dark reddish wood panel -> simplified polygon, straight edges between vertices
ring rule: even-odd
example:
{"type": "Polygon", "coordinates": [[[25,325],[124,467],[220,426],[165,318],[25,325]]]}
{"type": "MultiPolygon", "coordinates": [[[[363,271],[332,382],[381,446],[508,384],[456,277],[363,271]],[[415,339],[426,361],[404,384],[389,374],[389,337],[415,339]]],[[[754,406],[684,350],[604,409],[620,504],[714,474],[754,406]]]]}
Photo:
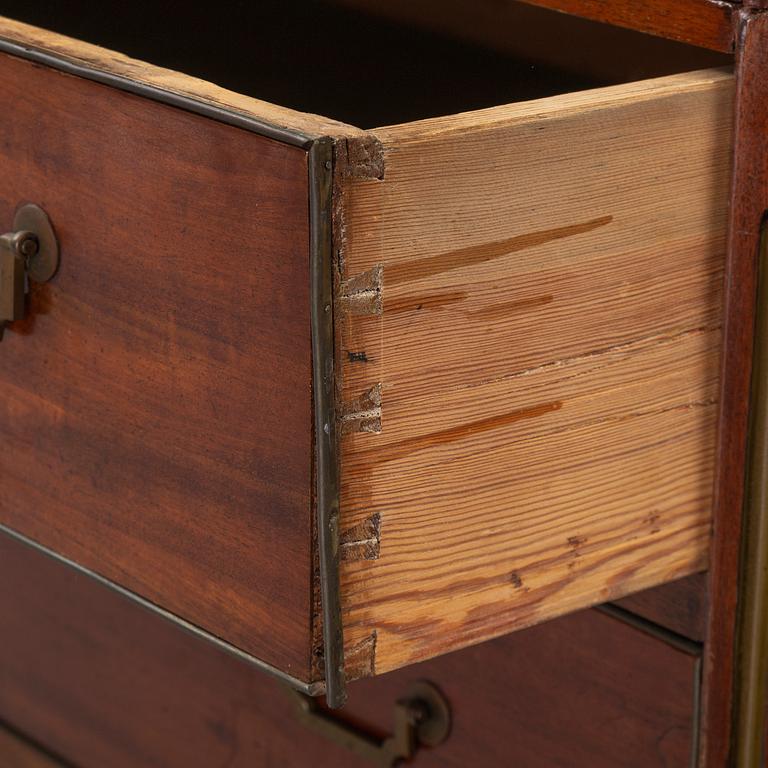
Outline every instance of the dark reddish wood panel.
{"type": "Polygon", "coordinates": [[[703,642],[706,633],[708,604],[708,578],[706,573],[697,574],[640,592],[618,601],[614,604],[635,614],[696,642],[703,642]]]}
{"type": "Polygon", "coordinates": [[[0,764],[5,768],[67,768],[61,761],[51,756],[34,744],[30,742],[20,734],[0,723],[0,764]]]}
{"type": "Polygon", "coordinates": [[[736,619],[750,389],[756,298],[757,267],[761,226],[768,204],[768,53],[768,14],[742,12],[737,59],[736,119],[730,227],[725,286],[725,318],[720,421],[714,512],[714,536],[711,554],[710,583],[711,607],[705,670],[704,729],[708,767],[719,768],[727,764],[731,729],[736,619]]]}
{"type": "Polygon", "coordinates": [[[731,21],[734,9],[730,3],[716,0],[620,0],[523,0],[528,3],[639,31],[725,52],[733,51],[734,35],[731,21]]]}
{"type": "MultiPolygon", "coordinates": [[[[366,768],[368,764],[294,723],[292,704],[280,684],[231,656],[203,642],[82,575],[5,536],[0,536],[0,716],[81,768],[254,768],[366,768]]],[[[692,743],[693,702],[698,659],[610,617],[589,610],[375,679],[353,682],[344,715],[383,735],[391,728],[393,703],[414,680],[425,678],[437,683],[452,703],[454,724],[450,741],[415,762],[421,768],[589,766],[593,768],[688,768],[692,743]]]]}
{"type": "Polygon", "coordinates": [[[0,59],[0,97],[14,112],[0,127],[0,226],[11,227],[15,207],[26,200],[42,205],[51,217],[61,243],[61,268],[53,281],[32,291],[28,318],[7,330],[0,353],[0,522],[294,675],[306,679],[309,670],[311,567],[311,377],[309,303],[308,176],[305,152],[214,121],[3,55],[0,59]]]}

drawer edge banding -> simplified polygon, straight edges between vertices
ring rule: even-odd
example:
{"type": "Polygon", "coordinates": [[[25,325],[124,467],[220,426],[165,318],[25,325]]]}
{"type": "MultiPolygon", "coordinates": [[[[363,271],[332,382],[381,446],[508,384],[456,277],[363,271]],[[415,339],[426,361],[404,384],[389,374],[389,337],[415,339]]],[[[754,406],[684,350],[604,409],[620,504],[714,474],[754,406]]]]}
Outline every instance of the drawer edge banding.
{"type": "Polygon", "coordinates": [[[37,48],[0,37],[0,52],[167,105],[307,151],[308,169],[310,249],[310,313],[312,344],[312,395],[315,454],[316,458],[315,485],[323,634],[325,681],[304,682],[154,603],[0,523],[0,531],[71,567],[190,632],[310,696],[326,695],[328,705],[333,709],[342,706],[346,699],[338,556],[339,482],[338,454],[336,450],[334,407],[334,345],[332,283],[332,229],[331,225],[333,157],[334,138],[327,136],[313,136],[298,130],[273,124],[231,108],[222,107],[104,70],[94,68],[37,48]]]}
{"type": "Polygon", "coordinates": [[[309,151],[310,244],[311,258],[310,268],[313,414],[314,422],[316,505],[322,614],[326,699],[331,708],[341,707],[346,700],[344,664],[344,645],[340,595],[339,540],[340,495],[339,486],[339,455],[337,450],[335,408],[335,382],[331,213],[332,203],[333,139],[326,138],[315,141],[309,151]]]}

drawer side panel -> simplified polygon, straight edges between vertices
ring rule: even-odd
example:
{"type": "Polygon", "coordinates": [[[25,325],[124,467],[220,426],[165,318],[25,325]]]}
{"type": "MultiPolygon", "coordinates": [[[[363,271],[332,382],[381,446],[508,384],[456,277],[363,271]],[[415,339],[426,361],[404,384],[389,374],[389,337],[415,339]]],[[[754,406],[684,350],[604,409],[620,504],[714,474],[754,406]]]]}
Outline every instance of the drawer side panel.
{"type": "Polygon", "coordinates": [[[381,672],[702,570],[707,566],[719,370],[722,271],[724,259],[732,121],[732,80],[728,73],[711,70],[376,130],[383,152],[382,178],[347,177],[337,227],[342,246],[339,311],[342,457],[342,594],[348,654],[365,648],[366,663],[356,662],[352,674],[381,672]]]}

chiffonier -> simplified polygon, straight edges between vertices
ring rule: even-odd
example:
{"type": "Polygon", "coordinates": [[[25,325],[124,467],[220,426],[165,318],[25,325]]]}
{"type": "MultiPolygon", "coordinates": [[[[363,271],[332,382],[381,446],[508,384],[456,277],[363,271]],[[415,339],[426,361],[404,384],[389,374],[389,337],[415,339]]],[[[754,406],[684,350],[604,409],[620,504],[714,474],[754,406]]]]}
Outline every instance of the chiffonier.
{"type": "Polygon", "coordinates": [[[0,765],[92,768],[413,765],[465,768],[764,766],[768,677],[767,315],[762,226],[768,205],[768,3],[709,0],[424,0],[322,0],[103,3],[0,0],[0,23],[0,334],[0,765]]]}

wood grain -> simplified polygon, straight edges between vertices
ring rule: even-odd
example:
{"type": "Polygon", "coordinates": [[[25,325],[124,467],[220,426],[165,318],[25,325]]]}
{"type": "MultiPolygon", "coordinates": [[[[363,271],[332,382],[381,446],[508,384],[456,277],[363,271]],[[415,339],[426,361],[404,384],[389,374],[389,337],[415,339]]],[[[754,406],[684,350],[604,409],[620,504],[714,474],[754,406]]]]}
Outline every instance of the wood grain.
{"type": "Polygon", "coordinates": [[[291,674],[307,680],[310,660],[311,526],[311,435],[309,291],[308,177],[306,152],[204,118],[4,55],[0,57],[0,96],[16,108],[0,130],[0,222],[9,227],[17,204],[32,200],[46,209],[61,240],[61,268],[52,282],[32,289],[27,318],[8,329],[0,347],[0,437],[7,448],[0,457],[0,522],[291,674]]]}
{"type": "Polygon", "coordinates": [[[705,71],[377,130],[384,157],[383,179],[347,179],[336,226],[342,249],[338,332],[342,365],[342,532],[378,520],[378,556],[343,562],[341,595],[349,649],[375,637],[374,671],[381,672],[698,571],[707,567],[720,343],[721,297],[730,163],[732,79],[726,72],[705,71]]]}
{"type": "Polygon", "coordinates": [[[737,615],[746,454],[756,299],[758,251],[761,228],[768,205],[768,140],[764,129],[768,118],[768,15],[745,13],[740,20],[740,42],[737,60],[734,154],[728,251],[725,275],[725,316],[722,391],[715,486],[714,525],[710,579],[711,607],[705,658],[704,717],[704,766],[715,768],[728,764],[732,728],[735,639],[737,615]]]}
{"type": "Polygon", "coordinates": [[[28,47],[39,49],[94,70],[122,76],[134,82],[152,86],[169,93],[182,95],[235,112],[260,119],[267,123],[304,133],[310,138],[325,136],[359,136],[363,131],[335,120],[290,109],[225,89],[206,81],[130,58],[120,53],[0,16],[0,38],[13,41],[28,47]]]}
{"type": "Polygon", "coordinates": [[[662,36],[688,43],[721,51],[733,51],[735,43],[733,21],[736,2],[717,0],[643,0],[641,4],[633,0],[522,0],[532,4],[610,24],[626,27],[650,34],[662,36]]]}
{"type": "MultiPolygon", "coordinates": [[[[163,621],[85,577],[5,537],[0,537],[0,628],[4,647],[0,659],[0,717],[11,717],[17,727],[71,760],[79,768],[301,768],[366,768],[369,764],[296,724],[288,697],[275,681],[163,621]]],[[[591,766],[595,768],[682,768],[689,765],[697,659],[607,616],[587,611],[389,675],[350,685],[350,702],[340,715],[381,736],[390,731],[394,703],[415,679],[431,679],[451,701],[454,723],[450,740],[433,751],[422,752],[414,764],[422,768],[591,766]]]]}

